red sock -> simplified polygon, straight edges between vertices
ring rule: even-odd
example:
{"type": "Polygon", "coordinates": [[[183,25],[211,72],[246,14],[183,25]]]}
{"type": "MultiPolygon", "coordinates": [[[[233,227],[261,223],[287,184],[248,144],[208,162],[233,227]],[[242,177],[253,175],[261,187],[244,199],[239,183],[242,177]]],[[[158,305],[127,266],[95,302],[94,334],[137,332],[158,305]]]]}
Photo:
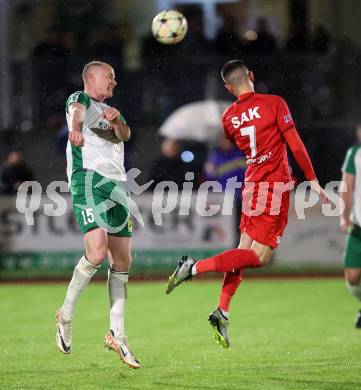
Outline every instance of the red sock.
{"type": "Polygon", "coordinates": [[[218,307],[224,311],[229,313],[230,302],[238,287],[242,280],[244,274],[244,270],[239,269],[233,272],[226,272],[224,276],[224,282],[223,280],[222,290],[220,295],[218,307]]]}
{"type": "Polygon", "coordinates": [[[253,250],[247,249],[232,249],[222,253],[206,259],[196,262],[196,273],[200,274],[208,272],[231,272],[238,269],[261,267],[261,263],[258,257],[253,250]]]}

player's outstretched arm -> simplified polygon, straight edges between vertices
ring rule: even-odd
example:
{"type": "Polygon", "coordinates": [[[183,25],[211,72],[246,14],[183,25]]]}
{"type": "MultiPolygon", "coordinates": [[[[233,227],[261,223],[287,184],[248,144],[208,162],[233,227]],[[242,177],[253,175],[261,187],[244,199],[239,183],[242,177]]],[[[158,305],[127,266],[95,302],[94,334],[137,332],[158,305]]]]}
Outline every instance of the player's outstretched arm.
{"type": "Polygon", "coordinates": [[[316,193],[320,196],[323,203],[328,203],[329,201],[327,195],[323,189],[319,184],[311,162],[310,158],[306,149],[301,139],[298,134],[297,130],[293,127],[284,133],[285,140],[289,147],[297,163],[304,173],[306,179],[310,182],[312,191],[316,193]]]}
{"type": "Polygon", "coordinates": [[[103,117],[109,121],[112,125],[114,129],[115,134],[118,139],[122,141],[127,141],[130,139],[131,131],[128,125],[124,123],[121,119],[121,115],[120,111],[113,107],[110,107],[103,112],[103,117]]]}
{"type": "Polygon", "coordinates": [[[70,142],[75,146],[84,146],[84,138],[82,133],[82,129],[85,116],[86,112],[86,109],[84,105],[79,103],[72,103],[68,108],[70,118],[69,121],[69,133],[68,137],[70,142]]]}
{"type": "Polygon", "coordinates": [[[340,192],[340,196],[344,203],[345,207],[340,217],[340,230],[346,234],[353,225],[350,219],[350,215],[352,207],[353,193],[354,190],[355,176],[347,172],[343,172],[342,177],[342,182],[340,192]]]}

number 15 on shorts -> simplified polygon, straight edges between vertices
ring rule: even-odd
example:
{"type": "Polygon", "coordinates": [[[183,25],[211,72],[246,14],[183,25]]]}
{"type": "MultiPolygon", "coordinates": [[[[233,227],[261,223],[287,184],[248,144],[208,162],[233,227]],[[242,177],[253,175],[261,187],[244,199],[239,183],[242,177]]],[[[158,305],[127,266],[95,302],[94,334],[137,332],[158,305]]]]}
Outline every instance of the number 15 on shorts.
{"type": "Polygon", "coordinates": [[[85,226],[86,225],[89,223],[93,223],[95,219],[94,220],[94,216],[92,208],[88,208],[86,209],[81,211],[81,214],[83,218],[83,222],[85,226]]]}

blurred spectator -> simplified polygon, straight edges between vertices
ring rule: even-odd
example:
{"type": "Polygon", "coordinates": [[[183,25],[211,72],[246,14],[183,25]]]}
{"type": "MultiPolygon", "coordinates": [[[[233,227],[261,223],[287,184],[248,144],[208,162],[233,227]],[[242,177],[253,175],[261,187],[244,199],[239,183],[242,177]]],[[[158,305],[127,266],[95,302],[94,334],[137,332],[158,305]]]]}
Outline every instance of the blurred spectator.
{"type": "Polygon", "coordinates": [[[168,65],[168,61],[174,57],[175,53],[179,50],[177,45],[165,45],[157,41],[154,37],[152,32],[143,39],[141,46],[142,48],[142,55],[143,61],[149,69],[153,71],[153,73],[160,73],[159,67],[165,67],[168,65]]]}
{"type": "Polygon", "coordinates": [[[62,45],[66,52],[66,56],[70,56],[76,54],[77,49],[76,44],[76,39],[74,32],[68,31],[67,31],[60,35],[60,41],[62,45]]]}
{"type": "Polygon", "coordinates": [[[37,45],[35,47],[33,51],[32,55],[37,58],[44,58],[45,60],[47,57],[50,63],[53,59],[66,57],[70,54],[64,45],[64,39],[63,41],[64,33],[56,26],[51,26],[46,30],[46,34],[44,40],[37,45]]]}
{"type": "Polygon", "coordinates": [[[182,42],[179,45],[180,50],[176,53],[183,58],[187,58],[188,61],[192,59],[197,62],[203,59],[209,55],[210,43],[204,35],[203,30],[203,23],[202,14],[198,12],[194,12],[189,14],[190,15],[184,14],[187,18],[188,22],[188,31],[186,36],[182,42]]]}
{"type": "Polygon", "coordinates": [[[329,50],[330,40],[330,36],[326,29],[323,25],[319,24],[314,29],[311,39],[311,48],[314,52],[321,53],[327,53],[329,50]]]}
{"type": "Polygon", "coordinates": [[[161,117],[167,116],[177,107],[190,102],[204,99],[205,91],[205,84],[208,77],[208,70],[212,64],[209,60],[209,56],[214,53],[210,48],[210,42],[204,37],[203,30],[202,15],[197,12],[184,13],[188,21],[188,32],[184,40],[175,45],[165,45],[160,43],[152,36],[148,36],[143,42],[143,60],[145,64],[147,75],[144,80],[146,100],[152,103],[148,105],[154,114],[154,107],[159,106],[161,117]],[[174,91],[179,91],[179,93],[174,93],[174,91]]]}
{"type": "Polygon", "coordinates": [[[67,144],[68,138],[68,134],[69,132],[67,123],[65,122],[64,124],[57,133],[56,138],[56,150],[59,155],[65,155],[66,153],[67,144]]]}
{"type": "Polygon", "coordinates": [[[229,16],[225,16],[222,27],[218,32],[215,41],[217,51],[221,54],[226,57],[233,57],[237,55],[242,47],[242,42],[239,37],[237,29],[237,20],[233,17],[229,16]]]}
{"type": "Polygon", "coordinates": [[[180,156],[181,152],[181,145],[178,141],[167,138],[163,140],[161,147],[161,156],[155,160],[152,167],[151,174],[149,180],[154,180],[154,185],[155,185],[163,181],[173,181],[181,188],[183,183],[185,179],[185,173],[189,171],[189,166],[182,160],[180,156]]]}
{"type": "MultiPolygon", "coordinates": [[[[204,169],[204,173],[206,180],[219,182],[222,186],[223,191],[226,188],[227,180],[233,177],[237,177],[237,182],[243,183],[246,169],[246,159],[244,153],[237,148],[222,134],[219,138],[217,145],[209,154],[204,169]]],[[[236,189],[235,193],[234,214],[236,215],[235,222],[235,228],[238,233],[239,228],[242,208],[242,194],[241,189],[236,189]]],[[[234,243],[237,247],[238,242],[234,243]]],[[[237,233],[237,242],[239,237],[237,233]]]]}
{"type": "Polygon", "coordinates": [[[253,53],[274,53],[277,49],[277,42],[275,36],[271,32],[268,25],[267,20],[264,17],[258,18],[255,32],[254,39],[249,40],[246,46],[246,51],[253,53]]]}
{"type": "Polygon", "coordinates": [[[176,96],[172,95],[172,89],[168,87],[170,79],[172,84],[180,77],[175,78],[174,75],[177,71],[179,77],[179,64],[174,59],[179,49],[178,45],[164,45],[156,40],[152,33],[144,38],[141,44],[142,62],[144,64],[146,76],[144,79],[143,97],[145,101],[143,109],[153,120],[157,120],[157,110],[162,117],[169,115],[173,108],[173,104],[177,104],[176,100],[176,96]],[[175,62],[178,66],[176,70],[175,62]]]}
{"type": "Polygon", "coordinates": [[[34,74],[34,85],[38,85],[35,91],[38,94],[37,99],[37,105],[42,108],[39,113],[40,120],[54,122],[53,117],[60,114],[63,115],[64,100],[68,92],[67,81],[68,61],[72,53],[69,49],[74,50],[74,43],[72,39],[72,35],[61,30],[56,26],[52,26],[46,32],[45,39],[34,48],[32,55],[34,74]]]}
{"type": "Polygon", "coordinates": [[[116,67],[118,69],[122,68],[123,62],[123,53],[124,45],[128,37],[128,32],[129,28],[127,25],[123,24],[119,26],[115,24],[109,24],[98,31],[95,42],[91,48],[92,57],[101,59],[103,61],[108,61],[113,63],[116,67]]]}
{"type": "Polygon", "coordinates": [[[187,6],[184,10],[180,10],[186,16],[188,23],[188,31],[184,39],[176,45],[165,45],[160,43],[154,38],[152,34],[148,35],[143,41],[142,48],[143,59],[145,63],[151,67],[154,74],[166,71],[179,75],[179,69],[174,69],[174,65],[170,61],[175,58],[178,60],[187,62],[194,60],[196,63],[200,60],[205,59],[209,55],[210,43],[205,37],[203,33],[203,24],[202,15],[197,6],[195,10],[191,7],[192,10],[187,12],[187,6]]]}
{"type": "Polygon", "coordinates": [[[19,186],[25,181],[33,180],[33,175],[31,171],[24,162],[22,152],[14,150],[8,156],[5,162],[0,175],[0,194],[16,194],[19,186]]]}
{"type": "Polygon", "coordinates": [[[303,25],[296,23],[292,23],[289,28],[289,32],[288,36],[286,40],[286,47],[287,51],[294,52],[298,52],[305,51],[307,47],[307,32],[304,27],[303,25]]]}
{"type": "Polygon", "coordinates": [[[209,154],[205,165],[204,172],[206,180],[216,180],[221,184],[223,189],[225,189],[228,179],[236,176],[238,182],[243,182],[246,169],[246,162],[245,155],[227,140],[223,134],[219,137],[217,145],[209,154]]]}

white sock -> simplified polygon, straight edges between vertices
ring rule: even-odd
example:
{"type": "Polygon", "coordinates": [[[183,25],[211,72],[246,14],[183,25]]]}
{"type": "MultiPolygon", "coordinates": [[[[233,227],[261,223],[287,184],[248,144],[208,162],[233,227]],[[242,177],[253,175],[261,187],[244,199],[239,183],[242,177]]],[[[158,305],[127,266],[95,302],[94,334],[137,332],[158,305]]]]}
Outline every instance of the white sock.
{"type": "Polygon", "coordinates": [[[220,308],[219,309],[224,317],[228,320],[229,318],[229,312],[227,312],[223,310],[220,308]]]}
{"type": "Polygon", "coordinates": [[[196,263],[194,263],[192,267],[191,272],[192,276],[196,275],[197,274],[196,267],[196,263]]]}
{"type": "Polygon", "coordinates": [[[113,270],[109,268],[108,273],[108,289],[110,308],[110,329],[114,332],[114,336],[119,338],[125,336],[124,322],[125,304],[127,296],[127,284],[129,276],[129,272],[118,272],[113,270]]]}
{"type": "Polygon", "coordinates": [[[83,256],[79,261],[74,270],[72,278],[69,284],[65,300],[61,309],[61,313],[64,320],[67,321],[72,320],[74,313],[75,305],[79,297],[89,282],[92,277],[96,272],[99,267],[94,266],[83,256]]]}
{"type": "Polygon", "coordinates": [[[361,301],[361,283],[357,285],[351,285],[347,280],[346,283],[347,288],[350,292],[357,300],[361,301]]]}

